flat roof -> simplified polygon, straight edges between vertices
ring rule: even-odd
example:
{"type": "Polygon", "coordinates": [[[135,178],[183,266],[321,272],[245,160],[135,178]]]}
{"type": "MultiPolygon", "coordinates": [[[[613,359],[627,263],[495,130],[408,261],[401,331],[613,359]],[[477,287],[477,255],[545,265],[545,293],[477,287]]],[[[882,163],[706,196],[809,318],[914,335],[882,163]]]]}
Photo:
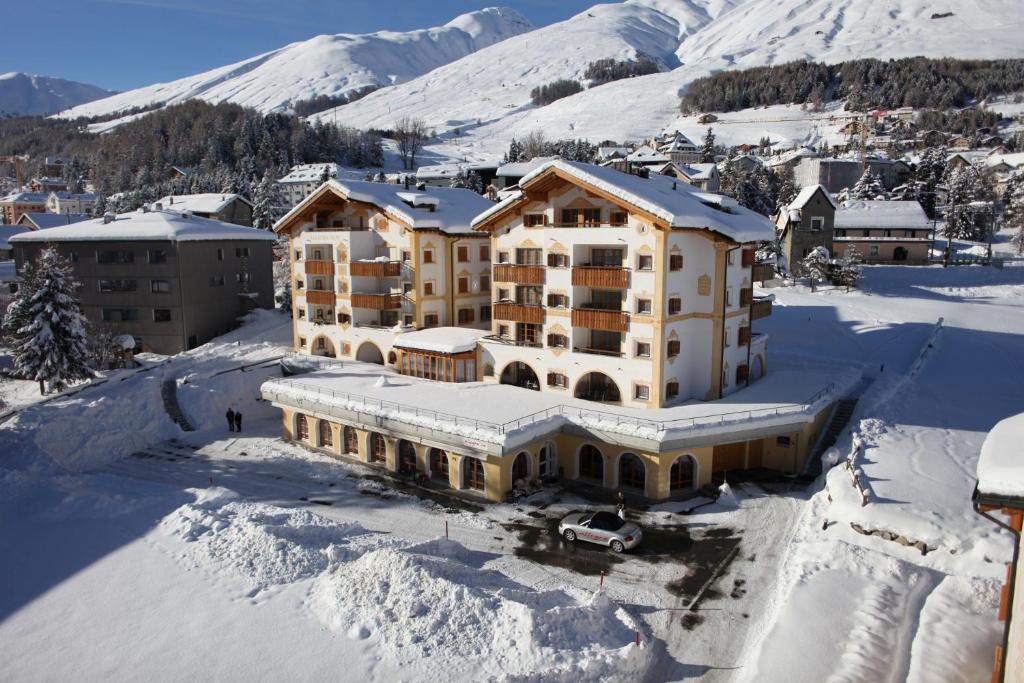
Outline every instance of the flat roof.
{"type": "Polygon", "coordinates": [[[245,227],[192,215],[187,217],[176,211],[164,209],[157,211],[138,211],[117,215],[113,221],[107,223],[101,218],[18,234],[10,238],[11,243],[46,242],[100,241],[116,242],[121,241],[201,241],[228,240],[251,241],[277,241],[276,235],[269,231],[245,227]]]}
{"type": "Polygon", "coordinates": [[[857,200],[845,202],[835,213],[834,227],[838,229],[853,228],[902,228],[925,229],[931,228],[931,224],[920,204],[916,201],[890,201],[857,200]]]}
{"type": "Polygon", "coordinates": [[[460,327],[434,327],[400,334],[395,338],[394,346],[405,349],[444,354],[448,355],[473,351],[481,338],[490,334],[490,330],[475,329],[460,327]]]}

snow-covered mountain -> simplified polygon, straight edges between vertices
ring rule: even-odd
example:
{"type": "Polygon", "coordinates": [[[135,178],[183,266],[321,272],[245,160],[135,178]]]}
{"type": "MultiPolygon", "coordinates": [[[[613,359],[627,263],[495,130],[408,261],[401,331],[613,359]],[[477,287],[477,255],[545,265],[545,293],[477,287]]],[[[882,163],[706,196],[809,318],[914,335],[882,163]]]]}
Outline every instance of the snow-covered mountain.
{"type": "Polygon", "coordinates": [[[1019,0],[890,0],[882,10],[874,0],[628,0],[624,3],[596,6],[565,21],[505,40],[403,84],[379,91],[362,100],[318,116],[360,127],[387,125],[402,115],[421,116],[432,129],[459,133],[431,151],[456,158],[481,158],[503,150],[509,139],[540,128],[548,138],[585,137],[592,141],[636,139],[677,122],[679,94],[693,79],[722,69],[779,63],[803,58],[829,62],[868,57],[885,58],[917,55],[971,58],[1024,57],[1024,4],[1019,0]],[[531,89],[559,78],[581,79],[588,63],[603,57],[627,58],[643,53],[659,61],[667,71],[603,85],[539,108],[530,103],[531,89]]]}
{"type": "Polygon", "coordinates": [[[0,116],[43,115],[51,114],[73,106],[110,96],[113,92],[91,85],[57,78],[27,74],[18,72],[0,74],[0,116]]]}
{"type": "Polygon", "coordinates": [[[369,85],[382,86],[403,82],[498,42],[533,29],[531,22],[511,8],[488,8],[461,15],[443,26],[401,33],[385,31],[368,34],[346,34],[322,35],[236,63],[167,83],[157,84],[129,91],[73,109],[67,116],[107,115],[128,109],[157,103],[172,104],[194,98],[215,102],[231,102],[268,112],[287,109],[292,103],[321,95],[338,96],[369,85]]]}

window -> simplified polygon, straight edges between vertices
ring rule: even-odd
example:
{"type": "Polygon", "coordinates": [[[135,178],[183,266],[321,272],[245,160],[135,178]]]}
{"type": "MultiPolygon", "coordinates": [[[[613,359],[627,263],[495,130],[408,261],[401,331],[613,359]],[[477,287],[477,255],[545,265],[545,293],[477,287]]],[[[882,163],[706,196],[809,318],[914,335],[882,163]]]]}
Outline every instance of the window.
{"type": "Polygon", "coordinates": [[[171,313],[170,309],[154,309],[153,314],[153,318],[154,322],[171,322],[171,313]]]}
{"type": "Polygon", "coordinates": [[[787,436],[778,436],[776,439],[777,446],[782,447],[789,447],[791,444],[791,437],[787,436]]]}
{"type": "Polygon", "coordinates": [[[307,341],[305,337],[299,337],[299,341],[298,342],[300,347],[305,347],[307,343],[307,341]]]}
{"type": "Polygon", "coordinates": [[[626,226],[628,217],[626,212],[612,212],[611,215],[610,224],[614,226],[626,226]]]}
{"type": "Polygon", "coordinates": [[[547,337],[547,343],[550,348],[568,348],[568,336],[561,334],[549,334],[547,337]]]}
{"type": "Polygon", "coordinates": [[[490,249],[489,245],[481,245],[479,249],[479,260],[483,262],[490,262],[490,249]]]}
{"type": "Polygon", "coordinates": [[[565,268],[569,266],[569,255],[562,253],[549,253],[547,256],[547,266],[554,268],[565,268]]]}
{"type": "Polygon", "coordinates": [[[731,330],[727,326],[724,330],[724,338],[723,343],[726,348],[731,346],[730,342],[731,330]]]}
{"type": "Polygon", "coordinates": [[[590,298],[591,300],[588,307],[600,310],[622,310],[622,293],[617,290],[612,290],[592,289],[590,298]]]}
{"type": "Polygon", "coordinates": [[[224,252],[223,248],[217,248],[216,252],[216,256],[218,261],[223,261],[224,259],[224,252]]]}
{"type": "Polygon", "coordinates": [[[879,254],[879,246],[877,245],[871,245],[870,247],[870,251],[869,255],[872,256],[878,256],[879,254]]]}
{"type": "Polygon", "coordinates": [[[295,250],[295,254],[294,257],[296,261],[301,260],[302,256],[302,252],[299,248],[295,250]]]}
{"type": "Polygon", "coordinates": [[[586,208],[582,210],[584,225],[591,226],[598,226],[601,222],[601,210],[598,208],[586,208]]]}
{"type": "Polygon", "coordinates": [[[813,231],[821,231],[824,227],[824,217],[819,216],[815,216],[811,218],[810,225],[810,229],[813,231]]]}
{"type": "Polygon", "coordinates": [[[137,280],[124,280],[120,279],[112,280],[101,279],[99,282],[99,290],[102,292],[133,292],[137,290],[137,280]]]}
{"type": "Polygon", "coordinates": [[[249,280],[249,272],[240,272],[236,274],[236,282],[241,283],[247,283],[249,280]]]}
{"type": "Polygon", "coordinates": [[[649,271],[653,270],[653,255],[638,255],[638,269],[642,271],[649,271]]]}
{"type": "Polygon", "coordinates": [[[677,314],[681,312],[681,297],[671,297],[668,301],[668,313],[671,315],[677,314]]]}
{"type": "Polygon", "coordinates": [[[549,294],[547,298],[548,303],[548,307],[555,308],[568,308],[568,296],[564,294],[549,294]]]}
{"type": "MultiPolygon", "coordinates": [[[[76,251],[72,251],[68,253],[69,258],[71,262],[75,263],[79,262],[79,253],[76,251]]],[[[151,263],[153,262],[152,260],[151,263]]]]}
{"type": "Polygon", "coordinates": [[[469,250],[469,246],[457,246],[457,261],[461,263],[470,262],[469,250]]]}
{"type": "Polygon", "coordinates": [[[639,314],[651,314],[652,310],[652,301],[649,299],[637,299],[636,304],[636,312],[639,314]]]}
{"type": "Polygon", "coordinates": [[[218,275],[211,275],[209,278],[209,286],[224,286],[225,280],[223,273],[218,275]]]}
{"type": "Polygon", "coordinates": [[[306,311],[303,309],[299,308],[297,311],[297,315],[299,319],[305,319],[306,315],[306,311]]]}
{"type": "Polygon", "coordinates": [[[151,280],[151,293],[169,293],[169,282],[165,280],[151,280]]]}
{"type": "Polygon", "coordinates": [[[138,309],[133,309],[103,308],[101,314],[103,322],[134,322],[138,320],[138,309]]]}
{"type": "Polygon", "coordinates": [[[725,306],[732,306],[732,287],[726,289],[725,296],[725,306]]]}
{"type": "Polygon", "coordinates": [[[370,462],[386,462],[386,446],[384,437],[379,433],[373,432],[370,436],[370,462]]]}
{"type": "Polygon", "coordinates": [[[403,250],[402,252],[401,250],[401,259],[403,262],[407,262],[411,261],[412,255],[411,257],[411,252],[407,250],[403,250]]]}
{"type": "Polygon", "coordinates": [[[413,293],[413,284],[410,282],[402,282],[402,293],[407,297],[413,293]]]}
{"type": "Polygon", "coordinates": [[[635,353],[636,357],[645,358],[651,358],[651,344],[646,342],[636,342],[636,346],[635,353]]]}
{"type": "Polygon", "coordinates": [[[730,250],[726,252],[726,260],[728,265],[733,265],[734,263],[734,250],[730,250]]]}
{"type": "Polygon", "coordinates": [[[679,394],[679,383],[676,381],[671,381],[666,384],[666,398],[669,399],[676,398],[679,394]]]}
{"type": "Polygon", "coordinates": [[[672,339],[667,342],[667,357],[674,357],[680,355],[681,345],[679,340],[672,339]]]}
{"type": "Polygon", "coordinates": [[[304,289],[304,284],[303,280],[299,279],[301,280],[296,280],[296,287],[299,291],[300,290],[304,289]]]}
{"type": "Polygon", "coordinates": [[[505,264],[509,263],[509,252],[505,251],[500,251],[497,253],[498,263],[501,264],[505,264]]]}
{"type": "Polygon", "coordinates": [[[516,303],[524,305],[537,306],[543,305],[543,286],[517,286],[516,291],[516,303]]]}
{"type": "Polygon", "coordinates": [[[541,213],[542,214],[524,214],[524,227],[537,227],[546,225],[546,215],[541,213]]]}
{"type": "Polygon", "coordinates": [[[479,288],[481,292],[489,292],[491,288],[491,282],[489,274],[481,274],[479,281],[479,288]]]}
{"type": "Polygon", "coordinates": [[[503,324],[498,326],[498,337],[508,338],[510,334],[510,329],[509,325],[503,324]]]}
{"type": "Polygon", "coordinates": [[[621,249],[601,248],[595,248],[591,250],[590,260],[591,259],[590,265],[594,266],[609,267],[621,267],[623,263],[623,252],[621,249]]]}
{"type": "Polygon", "coordinates": [[[470,288],[470,277],[459,277],[457,281],[457,285],[458,293],[468,293],[470,288]]]}
{"type": "Polygon", "coordinates": [[[682,254],[675,253],[669,255],[669,266],[670,270],[675,271],[681,270],[683,267],[683,258],[682,254]]]}
{"type": "Polygon", "coordinates": [[[480,305],[480,322],[490,322],[492,319],[492,309],[490,304],[480,305]]]}
{"type": "Polygon", "coordinates": [[[471,308],[460,308],[457,313],[457,320],[460,325],[466,325],[474,322],[474,310],[471,308]]]}
{"type": "Polygon", "coordinates": [[[425,281],[424,284],[424,293],[426,296],[430,296],[434,294],[434,281],[425,281]]]}
{"type": "Polygon", "coordinates": [[[235,252],[235,256],[238,258],[246,258],[250,256],[250,249],[247,247],[236,247],[235,252]]]}
{"type": "Polygon", "coordinates": [[[516,248],[516,265],[542,265],[542,250],[537,248],[516,248]]]}
{"type": "Polygon", "coordinates": [[[434,263],[434,251],[431,249],[425,249],[423,252],[423,262],[427,264],[434,263]]]}
{"type": "Polygon", "coordinates": [[[101,264],[125,264],[134,262],[134,252],[130,251],[116,250],[105,250],[96,252],[97,262],[101,264]]]}
{"type": "Polygon", "coordinates": [[[347,313],[337,313],[337,319],[339,324],[349,324],[351,321],[351,315],[347,313]]]}
{"type": "Polygon", "coordinates": [[[510,301],[510,290],[506,288],[498,288],[498,301],[510,301]]]}
{"type": "Polygon", "coordinates": [[[437,327],[439,323],[439,319],[437,313],[429,313],[424,316],[424,327],[437,327]]]}
{"type": "Polygon", "coordinates": [[[568,379],[566,375],[561,373],[552,372],[547,374],[547,384],[552,387],[567,388],[568,384],[568,379]]]}
{"type": "MultiPolygon", "coordinates": [[[[150,264],[158,264],[167,262],[167,251],[162,249],[153,249],[148,251],[148,260],[150,264]]],[[[77,258],[72,259],[77,261],[77,258]]]]}

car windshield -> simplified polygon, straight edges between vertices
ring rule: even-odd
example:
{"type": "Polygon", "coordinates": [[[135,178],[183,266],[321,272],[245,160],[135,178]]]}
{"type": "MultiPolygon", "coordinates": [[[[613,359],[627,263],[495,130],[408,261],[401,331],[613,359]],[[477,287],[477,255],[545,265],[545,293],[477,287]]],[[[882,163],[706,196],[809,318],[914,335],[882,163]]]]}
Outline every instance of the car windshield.
{"type": "Polygon", "coordinates": [[[620,518],[615,514],[607,512],[597,512],[588,520],[590,528],[609,531],[618,531],[626,522],[620,518]]]}

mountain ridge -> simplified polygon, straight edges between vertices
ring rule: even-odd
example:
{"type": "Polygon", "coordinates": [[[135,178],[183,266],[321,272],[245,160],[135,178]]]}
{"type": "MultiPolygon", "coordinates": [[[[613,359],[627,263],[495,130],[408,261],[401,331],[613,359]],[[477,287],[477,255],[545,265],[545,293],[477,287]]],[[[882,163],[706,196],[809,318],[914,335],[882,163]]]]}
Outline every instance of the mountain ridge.
{"type": "Polygon", "coordinates": [[[50,115],[70,107],[109,96],[115,93],[93,85],[55,77],[16,72],[0,73],[0,116],[50,115]]]}

